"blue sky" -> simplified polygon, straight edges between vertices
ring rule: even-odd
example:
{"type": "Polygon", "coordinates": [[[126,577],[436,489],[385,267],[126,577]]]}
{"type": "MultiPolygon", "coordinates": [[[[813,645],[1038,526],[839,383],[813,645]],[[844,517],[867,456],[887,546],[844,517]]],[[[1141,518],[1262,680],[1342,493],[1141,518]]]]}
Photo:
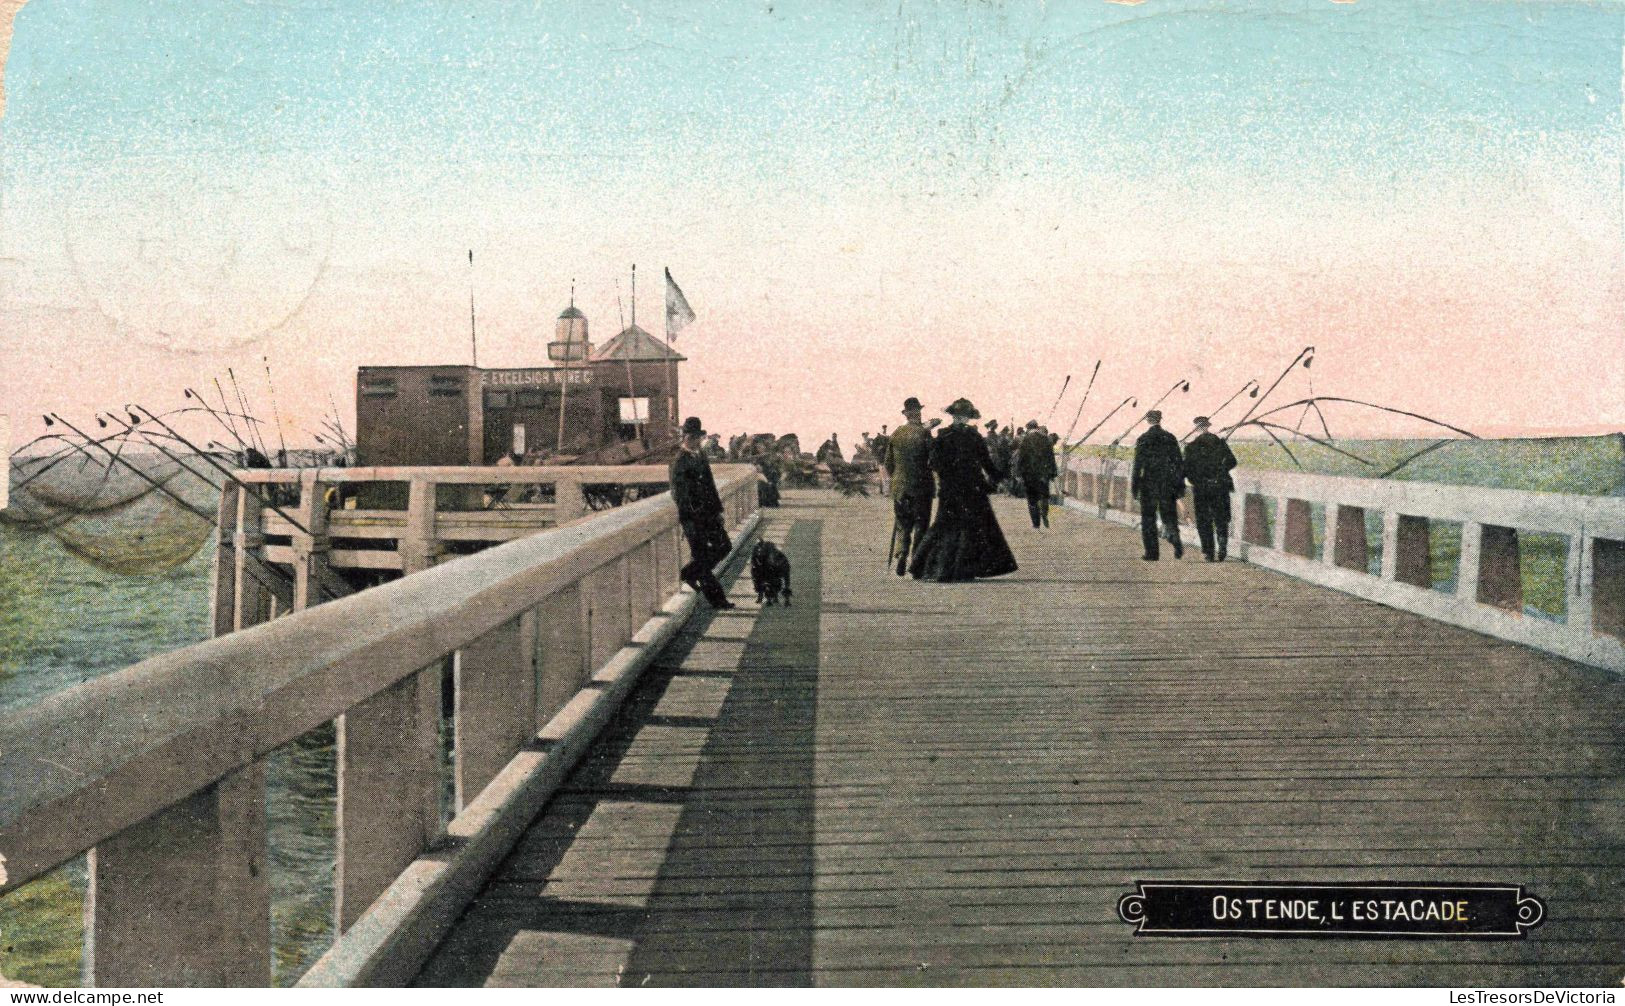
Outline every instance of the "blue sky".
{"type": "Polygon", "coordinates": [[[1621,57],[1625,4],[1588,2],[1178,2],[747,2],[409,3],[30,0],[16,18],[0,141],[0,361],[42,402],[66,395],[111,351],[138,357],[105,372],[160,388],[198,381],[243,357],[285,359],[317,401],[342,397],[355,364],[445,362],[466,342],[467,248],[479,249],[478,283],[492,361],[527,364],[574,278],[596,331],[614,328],[630,262],[673,268],[699,312],[689,394],[727,411],[716,428],[764,426],[785,397],[774,383],[788,351],[902,374],[849,389],[845,404],[800,395],[793,421],[818,430],[855,411],[893,410],[894,382],[995,396],[1113,356],[1127,392],[1205,368],[1234,386],[1310,340],[1326,345],[1316,369],[1369,393],[1497,423],[1625,422],[1625,388],[1590,376],[1622,353],[1621,57]],[[1417,390],[1439,344],[1467,369],[1450,387],[1417,390]],[[984,359],[1008,361],[1012,374],[991,377],[984,359]]]}

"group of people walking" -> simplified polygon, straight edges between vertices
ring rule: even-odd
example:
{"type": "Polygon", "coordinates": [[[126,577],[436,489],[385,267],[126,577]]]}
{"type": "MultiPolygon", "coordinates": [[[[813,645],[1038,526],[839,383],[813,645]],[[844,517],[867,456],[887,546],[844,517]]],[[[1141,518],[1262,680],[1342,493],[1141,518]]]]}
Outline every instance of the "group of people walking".
{"type": "MultiPolygon", "coordinates": [[[[973,421],[981,415],[970,401],[961,397],[943,410],[951,421],[943,429],[939,418],[924,423],[920,399],[910,397],[902,404],[905,423],[879,441],[895,518],[887,566],[895,562],[895,573],[941,583],[1004,575],[1019,568],[988,499],[1011,476],[1021,485],[1034,529],[1049,526],[1050,484],[1057,475],[1054,438],[1035,421],[1029,422],[1007,466],[1000,466],[973,421]]],[[[1183,557],[1177,505],[1188,483],[1193,488],[1197,531],[1206,561],[1224,561],[1227,554],[1233,481],[1229,472],[1238,464],[1226,441],[1212,433],[1207,416],[1194,419],[1197,435],[1186,447],[1161,426],[1162,414],[1154,409],[1145,416],[1149,428],[1136,440],[1130,490],[1140,507],[1143,560],[1158,561],[1162,536],[1172,545],[1175,558],[1183,557]]],[[[691,417],[683,424],[681,448],[669,471],[671,488],[693,559],[681,571],[682,578],[718,609],[733,608],[712,570],[732,549],[706,451],[707,434],[698,418],[691,417]]]]}
{"type": "Polygon", "coordinates": [[[1230,472],[1238,463],[1227,442],[1212,432],[1209,417],[1197,416],[1193,424],[1198,434],[1182,451],[1178,440],[1161,426],[1161,411],[1151,410],[1145,417],[1149,427],[1136,441],[1129,493],[1139,502],[1144,561],[1159,561],[1160,555],[1158,520],[1177,560],[1184,555],[1180,537],[1177,504],[1188,481],[1194,492],[1195,523],[1205,560],[1213,563],[1226,560],[1231,512],[1230,501],[1234,486],[1230,472]]]}
{"type": "MultiPolygon", "coordinates": [[[[1011,473],[997,463],[980,431],[970,423],[981,415],[969,400],[960,398],[943,410],[950,418],[949,425],[933,434],[941,420],[923,423],[921,401],[911,396],[903,404],[905,424],[887,436],[881,463],[889,479],[895,524],[887,563],[895,562],[896,575],[911,574],[915,579],[948,582],[1003,575],[1019,568],[989,503],[989,497],[1011,473]]],[[[1025,489],[1034,528],[1048,527],[1049,483],[1057,474],[1052,441],[1035,421],[1029,423],[1014,456],[1015,473],[1025,489]]]]}

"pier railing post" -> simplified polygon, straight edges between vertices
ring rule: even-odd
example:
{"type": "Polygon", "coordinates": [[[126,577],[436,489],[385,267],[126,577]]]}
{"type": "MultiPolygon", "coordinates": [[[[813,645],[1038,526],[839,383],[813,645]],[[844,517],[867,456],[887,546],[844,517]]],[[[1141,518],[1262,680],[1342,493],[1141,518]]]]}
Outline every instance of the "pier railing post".
{"type": "Polygon", "coordinates": [[[405,530],[398,543],[403,573],[408,574],[426,569],[433,565],[438,549],[435,532],[436,497],[435,484],[426,480],[413,479],[409,482],[408,505],[405,530]]]}
{"type": "Polygon", "coordinates": [[[240,491],[236,483],[228,481],[222,486],[217,519],[217,549],[212,563],[210,621],[210,636],[215,637],[231,633],[235,627],[238,564],[236,554],[236,538],[240,491]]]}
{"type": "Polygon", "coordinates": [[[337,720],[337,863],[334,906],[336,931],[342,934],[440,833],[440,776],[441,663],[418,672],[353,707],[337,720]]]}
{"type": "Polygon", "coordinates": [[[586,611],[582,592],[578,583],[545,598],[536,608],[537,648],[537,708],[535,725],[538,729],[564,706],[583,684],[588,673],[586,635],[586,611]]]}
{"type": "Polygon", "coordinates": [[[298,521],[307,529],[308,534],[295,528],[290,538],[294,555],[294,579],[293,610],[303,610],[321,602],[321,577],[326,572],[331,542],[327,534],[328,512],[323,496],[325,485],[317,480],[317,471],[313,469],[300,472],[300,502],[298,508],[298,521]]]}
{"type": "MultiPolygon", "coordinates": [[[[236,530],[233,536],[233,557],[235,562],[232,631],[239,631],[264,621],[268,595],[250,569],[264,543],[263,524],[263,503],[256,491],[241,491],[238,496],[236,530]]],[[[257,491],[266,492],[268,487],[260,486],[257,491]]]]}
{"type": "Polygon", "coordinates": [[[535,679],[532,655],[535,633],[528,615],[508,620],[457,651],[454,663],[455,784],[456,806],[460,811],[492,780],[535,732],[535,679]]]}
{"type": "Polygon", "coordinates": [[[584,516],[587,510],[582,484],[577,479],[561,477],[555,481],[554,526],[562,526],[584,516]]]}
{"type": "Polygon", "coordinates": [[[85,902],[86,938],[83,969],[87,984],[105,987],[212,987],[267,986],[270,982],[270,901],[266,850],[265,775],[263,762],[253,762],[186,799],[159,812],[90,850],[90,880],[85,902]]]}

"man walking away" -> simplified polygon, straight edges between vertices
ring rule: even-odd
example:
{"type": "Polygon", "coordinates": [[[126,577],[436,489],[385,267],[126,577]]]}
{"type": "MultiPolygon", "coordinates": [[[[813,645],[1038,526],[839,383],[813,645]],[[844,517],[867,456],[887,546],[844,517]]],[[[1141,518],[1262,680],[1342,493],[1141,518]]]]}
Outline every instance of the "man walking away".
{"type": "Polygon", "coordinates": [[[1026,432],[1019,444],[1015,461],[1015,472],[1023,488],[1032,525],[1035,529],[1049,526],[1050,483],[1058,473],[1051,439],[1039,426],[1036,420],[1030,420],[1026,426],[1026,432]]]}
{"type": "Polygon", "coordinates": [[[1139,501],[1144,560],[1156,562],[1159,558],[1157,523],[1159,516],[1178,560],[1183,554],[1178,523],[1177,501],[1184,493],[1183,458],[1178,440],[1160,426],[1161,412],[1153,409],[1145,417],[1150,428],[1136,440],[1130,489],[1133,496],[1139,501]]]}
{"type": "Polygon", "coordinates": [[[703,595],[712,608],[722,610],[734,608],[714,573],[714,567],[730,553],[732,545],[723,521],[724,509],[714,481],[709,462],[703,452],[706,434],[698,417],[690,417],[683,423],[681,447],[669,470],[669,481],[678,512],[680,525],[690,547],[691,559],[680,571],[681,580],[703,595]]]}
{"type": "Polygon", "coordinates": [[[922,406],[918,398],[910,397],[902,404],[906,423],[890,435],[883,465],[890,479],[890,494],[894,507],[893,543],[897,555],[896,574],[902,577],[908,569],[912,547],[923,537],[930,524],[935,485],[930,465],[931,435],[921,420],[922,406]]]}
{"type": "Polygon", "coordinates": [[[1193,420],[1199,434],[1184,448],[1184,473],[1192,488],[1196,525],[1205,561],[1225,561],[1231,516],[1231,496],[1235,487],[1230,473],[1237,465],[1237,461],[1227,442],[1210,431],[1210,419],[1201,415],[1193,420]]]}

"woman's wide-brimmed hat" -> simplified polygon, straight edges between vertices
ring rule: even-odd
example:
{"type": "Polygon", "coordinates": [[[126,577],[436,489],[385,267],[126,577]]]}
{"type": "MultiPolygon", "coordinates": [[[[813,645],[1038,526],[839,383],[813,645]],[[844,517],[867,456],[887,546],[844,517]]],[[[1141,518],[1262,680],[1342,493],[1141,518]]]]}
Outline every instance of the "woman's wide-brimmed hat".
{"type": "Polygon", "coordinates": [[[980,413],[967,398],[959,398],[943,410],[949,416],[962,417],[968,419],[980,419],[980,413]]]}

